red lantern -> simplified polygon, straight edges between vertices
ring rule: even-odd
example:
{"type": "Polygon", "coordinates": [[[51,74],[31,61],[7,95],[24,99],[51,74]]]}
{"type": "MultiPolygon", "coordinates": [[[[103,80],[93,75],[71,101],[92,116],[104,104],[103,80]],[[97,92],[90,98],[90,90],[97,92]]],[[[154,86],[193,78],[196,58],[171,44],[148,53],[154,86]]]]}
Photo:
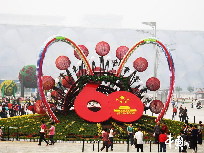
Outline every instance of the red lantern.
{"type": "Polygon", "coordinates": [[[146,82],[146,87],[151,91],[155,91],[159,89],[160,87],[160,83],[159,79],[156,78],[156,77],[153,77],[149,78],[146,82]]]}
{"type": "Polygon", "coordinates": [[[66,77],[62,79],[62,85],[67,88],[70,88],[73,83],[74,85],[74,81],[73,77],[68,76],[64,76],[66,77]]]}
{"type": "Polygon", "coordinates": [[[98,43],[97,44],[95,49],[97,54],[101,56],[104,56],[108,54],[110,50],[110,45],[106,42],[102,41],[98,43]]]}
{"type": "Polygon", "coordinates": [[[155,113],[156,114],[160,113],[162,109],[164,106],[164,104],[159,100],[153,100],[150,104],[150,108],[151,112],[155,113]]]}
{"type": "Polygon", "coordinates": [[[43,88],[44,90],[48,90],[52,89],[55,85],[55,80],[50,76],[43,76],[42,78],[42,82],[43,88]]]}
{"type": "MultiPolygon", "coordinates": [[[[83,45],[78,45],[78,46],[83,52],[86,57],[88,56],[89,52],[87,48],[83,45]]],[[[77,59],[81,60],[80,56],[77,54],[76,50],[74,50],[74,54],[77,59]]]]}
{"type": "Polygon", "coordinates": [[[87,75],[87,70],[86,69],[82,69],[80,70],[76,73],[77,78],[78,77],[79,77],[83,75],[87,75]]]}
{"type": "Polygon", "coordinates": [[[148,63],[146,59],[141,57],[137,58],[133,63],[133,66],[138,72],[142,72],[146,70],[148,66],[148,63]]]}
{"type": "Polygon", "coordinates": [[[120,60],[122,60],[124,56],[125,56],[129,49],[129,48],[125,46],[121,46],[117,48],[116,53],[116,57],[120,60]]]}
{"type": "Polygon", "coordinates": [[[56,59],[55,63],[57,68],[61,70],[65,70],[70,66],[71,62],[67,56],[60,56],[56,59]]]}
{"type": "Polygon", "coordinates": [[[34,112],[40,114],[45,114],[46,112],[44,108],[43,104],[41,100],[37,100],[35,104],[34,105],[34,112]]]}

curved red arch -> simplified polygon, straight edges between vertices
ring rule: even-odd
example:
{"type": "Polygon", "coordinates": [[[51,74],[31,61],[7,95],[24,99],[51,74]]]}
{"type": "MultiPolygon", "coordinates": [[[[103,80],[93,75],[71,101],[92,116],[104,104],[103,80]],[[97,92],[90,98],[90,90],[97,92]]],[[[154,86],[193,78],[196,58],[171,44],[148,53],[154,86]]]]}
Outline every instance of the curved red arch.
{"type": "Polygon", "coordinates": [[[38,87],[38,91],[40,95],[41,99],[47,110],[48,115],[54,120],[52,121],[58,122],[60,122],[59,121],[51,109],[50,106],[47,101],[45,97],[45,95],[43,91],[42,84],[42,78],[41,78],[43,74],[42,71],[43,61],[48,48],[49,47],[54,43],[60,41],[65,42],[72,46],[76,51],[84,63],[89,74],[89,75],[93,75],[93,72],[90,65],[87,60],[86,57],[82,51],[74,42],[67,38],[60,36],[58,36],[48,41],[44,47],[42,49],[40,53],[39,58],[37,64],[37,77],[38,87]]]}

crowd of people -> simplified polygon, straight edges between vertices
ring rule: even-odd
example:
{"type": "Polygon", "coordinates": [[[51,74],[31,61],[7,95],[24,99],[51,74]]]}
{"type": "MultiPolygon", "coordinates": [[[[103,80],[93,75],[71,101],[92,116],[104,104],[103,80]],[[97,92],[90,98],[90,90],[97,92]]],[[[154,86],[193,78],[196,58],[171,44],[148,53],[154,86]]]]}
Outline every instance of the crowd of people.
{"type": "Polygon", "coordinates": [[[2,100],[0,102],[0,118],[5,118],[9,117],[25,115],[33,113],[32,111],[28,109],[28,107],[34,104],[35,100],[35,98],[25,98],[25,99],[24,103],[21,102],[21,98],[20,97],[16,98],[11,98],[5,97],[7,98],[2,98],[2,100]]]}
{"type": "Polygon", "coordinates": [[[188,118],[189,120],[188,116],[187,112],[188,112],[187,108],[182,106],[181,104],[179,108],[178,109],[178,104],[172,102],[173,109],[172,120],[175,119],[176,115],[177,117],[177,113],[178,113],[180,121],[185,122],[185,123],[188,122],[188,118]],[[178,112],[179,110],[179,114],[178,112]]]}
{"type": "MultiPolygon", "coordinates": [[[[180,131],[180,136],[182,137],[184,146],[180,146],[180,148],[182,152],[186,152],[187,149],[193,149],[196,153],[197,149],[197,144],[202,144],[202,138],[203,126],[202,121],[199,121],[199,126],[190,124],[184,124],[180,131]]],[[[164,123],[160,124],[158,121],[156,125],[154,128],[154,134],[153,134],[155,138],[155,143],[159,143],[160,145],[160,152],[166,152],[166,145],[165,141],[167,140],[167,136],[169,133],[167,125],[164,123]]]]}

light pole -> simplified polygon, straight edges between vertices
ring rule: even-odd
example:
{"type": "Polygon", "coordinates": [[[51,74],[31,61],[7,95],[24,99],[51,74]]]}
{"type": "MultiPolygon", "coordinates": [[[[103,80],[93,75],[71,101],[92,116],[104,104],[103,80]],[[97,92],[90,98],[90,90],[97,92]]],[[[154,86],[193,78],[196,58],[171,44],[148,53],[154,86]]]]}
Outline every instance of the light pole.
{"type": "MultiPolygon", "coordinates": [[[[158,53],[159,55],[157,47],[155,47],[156,51],[155,56],[154,69],[154,77],[157,77],[158,61],[158,57],[159,59],[158,55],[159,57],[158,53]]],[[[156,22],[141,22],[144,24],[152,27],[154,31],[153,36],[155,39],[156,37],[156,22]]]]}

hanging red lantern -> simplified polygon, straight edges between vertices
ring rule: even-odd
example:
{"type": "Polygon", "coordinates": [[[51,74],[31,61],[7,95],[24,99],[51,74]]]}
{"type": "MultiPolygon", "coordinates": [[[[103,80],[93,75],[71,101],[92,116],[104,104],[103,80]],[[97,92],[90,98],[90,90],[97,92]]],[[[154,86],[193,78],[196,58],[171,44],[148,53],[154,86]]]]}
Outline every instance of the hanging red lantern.
{"type": "Polygon", "coordinates": [[[75,81],[74,81],[73,77],[68,76],[64,76],[66,77],[62,79],[62,85],[67,88],[69,88],[73,85],[75,81]]]}
{"type": "Polygon", "coordinates": [[[69,67],[70,67],[71,62],[67,56],[60,56],[56,59],[55,63],[57,68],[61,70],[65,70],[69,67]]]}
{"type": "Polygon", "coordinates": [[[159,114],[163,108],[164,106],[164,104],[159,100],[153,100],[150,104],[150,108],[151,112],[156,113],[154,114],[159,114]]]}
{"type": "Polygon", "coordinates": [[[116,53],[116,57],[120,60],[122,60],[124,56],[125,56],[129,49],[129,48],[125,46],[121,46],[117,48],[116,53]]]}
{"type": "Polygon", "coordinates": [[[149,78],[146,82],[146,87],[151,91],[155,91],[159,89],[160,87],[160,83],[159,79],[156,78],[156,77],[153,77],[149,78]]]}
{"type": "MultiPolygon", "coordinates": [[[[78,46],[83,52],[86,57],[88,56],[89,52],[87,48],[83,45],[78,45],[78,46]]],[[[77,54],[76,50],[74,50],[74,54],[77,59],[81,60],[80,56],[77,54]]]]}
{"type": "Polygon", "coordinates": [[[50,76],[43,76],[42,79],[42,85],[44,90],[48,90],[52,89],[55,85],[55,80],[50,76]]]}
{"type": "Polygon", "coordinates": [[[133,66],[138,72],[142,72],[146,70],[148,66],[148,63],[146,59],[141,57],[137,58],[133,63],[133,66]]]}
{"type": "Polygon", "coordinates": [[[110,50],[110,45],[106,42],[102,41],[98,43],[97,44],[95,49],[97,54],[101,56],[104,56],[108,54],[110,50]]]}

